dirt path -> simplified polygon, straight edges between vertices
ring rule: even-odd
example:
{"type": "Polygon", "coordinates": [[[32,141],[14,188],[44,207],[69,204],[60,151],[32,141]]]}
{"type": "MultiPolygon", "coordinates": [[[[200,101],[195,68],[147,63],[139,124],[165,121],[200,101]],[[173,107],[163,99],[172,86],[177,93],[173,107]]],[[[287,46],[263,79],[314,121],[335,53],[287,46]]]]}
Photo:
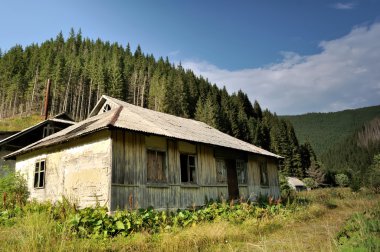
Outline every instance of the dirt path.
{"type": "Polygon", "coordinates": [[[336,235],[350,216],[356,212],[365,211],[368,207],[368,205],[355,204],[355,202],[350,202],[350,204],[345,204],[344,202],[335,208],[326,210],[324,214],[317,218],[305,221],[289,223],[277,230],[263,236],[259,242],[254,244],[247,244],[247,250],[264,251],[337,251],[337,245],[335,239],[336,235]]]}

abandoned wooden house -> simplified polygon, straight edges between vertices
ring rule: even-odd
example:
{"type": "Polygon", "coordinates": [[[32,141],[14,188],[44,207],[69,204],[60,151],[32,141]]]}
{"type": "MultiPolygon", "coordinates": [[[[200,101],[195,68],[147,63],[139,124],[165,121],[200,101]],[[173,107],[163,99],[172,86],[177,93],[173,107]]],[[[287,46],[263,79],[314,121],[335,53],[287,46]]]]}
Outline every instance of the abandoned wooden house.
{"type": "Polygon", "coordinates": [[[0,133],[0,172],[3,165],[7,165],[11,170],[14,170],[15,166],[14,160],[4,160],[3,157],[11,153],[52,134],[57,132],[76,123],[65,113],[61,113],[51,118],[49,118],[21,131],[13,132],[4,132],[3,135],[7,133],[6,137],[2,138],[0,133]]]}
{"type": "Polygon", "coordinates": [[[102,96],[88,118],[55,134],[49,136],[13,153],[9,154],[6,159],[16,159],[16,170],[22,173],[27,179],[31,199],[58,201],[64,196],[75,202],[81,207],[92,206],[98,202],[112,210],[128,207],[147,207],[152,206],[156,208],[183,208],[193,205],[203,205],[206,199],[216,199],[220,197],[233,199],[261,194],[279,197],[278,160],[282,157],[223,133],[199,121],[182,118],[132,105],[108,96],[102,96]]]}

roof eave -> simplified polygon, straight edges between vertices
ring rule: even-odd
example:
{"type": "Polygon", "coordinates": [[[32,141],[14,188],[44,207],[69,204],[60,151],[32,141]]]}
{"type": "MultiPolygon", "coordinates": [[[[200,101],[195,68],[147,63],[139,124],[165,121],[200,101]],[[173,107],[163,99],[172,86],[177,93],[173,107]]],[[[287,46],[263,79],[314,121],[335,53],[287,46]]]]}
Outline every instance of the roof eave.
{"type": "Polygon", "coordinates": [[[109,125],[102,127],[100,127],[88,132],[86,132],[80,135],[74,136],[70,138],[65,138],[63,139],[45,146],[40,146],[33,148],[33,145],[35,145],[39,143],[39,141],[25,147],[21,149],[11,153],[3,157],[5,161],[6,160],[15,160],[17,156],[18,156],[34,151],[42,149],[47,148],[71,141],[88,135],[109,128],[109,125]]]}

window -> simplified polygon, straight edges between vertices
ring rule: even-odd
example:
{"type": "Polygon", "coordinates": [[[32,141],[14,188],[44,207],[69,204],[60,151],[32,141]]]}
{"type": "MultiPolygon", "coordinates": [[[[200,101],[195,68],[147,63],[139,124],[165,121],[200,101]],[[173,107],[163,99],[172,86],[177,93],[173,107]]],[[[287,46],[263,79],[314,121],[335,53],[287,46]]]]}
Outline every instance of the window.
{"type": "Polygon", "coordinates": [[[180,154],[181,175],[181,182],[184,183],[195,183],[196,181],[196,156],[192,155],[184,154],[180,154]]]}
{"type": "Polygon", "coordinates": [[[217,178],[217,182],[220,183],[227,183],[227,170],[225,160],[221,159],[216,159],[217,178]]]}
{"type": "Polygon", "coordinates": [[[44,188],[45,182],[45,160],[39,160],[41,161],[37,161],[35,165],[34,186],[34,188],[44,188]]]}
{"type": "Polygon", "coordinates": [[[152,150],[148,150],[147,153],[147,181],[150,182],[157,182],[161,183],[162,182],[166,182],[166,172],[165,174],[166,167],[165,156],[165,152],[161,151],[152,150]]]}
{"type": "Polygon", "coordinates": [[[247,182],[247,163],[243,160],[236,160],[236,168],[238,180],[239,185],[240,184],[246,184],[247,182]]]}
{"type": "Polygon", "coordinates": [[[109,104],[105,104],[103,108],[103,113],[108,111],[111,110],[111,106],[109,104]]]}
{"type": "Polygon", "coordinates": [[[267,164],[266,161],[262,161],[262,163],[261,161],[259,165],[260,167],[260,185],[263,186],[268,186],[269,184],[267,168],[267,164]]]}
{"type": "MultiPolygon", "coordinates": [[[[43,128],[43,138],[48,136],[54,134],[56,130],[54,129],[56,128],[49,126],[51,125],[47,125],[47,126],[43,128]]],[[[59,131],[58,129],[57,131],[59,131]]]]}

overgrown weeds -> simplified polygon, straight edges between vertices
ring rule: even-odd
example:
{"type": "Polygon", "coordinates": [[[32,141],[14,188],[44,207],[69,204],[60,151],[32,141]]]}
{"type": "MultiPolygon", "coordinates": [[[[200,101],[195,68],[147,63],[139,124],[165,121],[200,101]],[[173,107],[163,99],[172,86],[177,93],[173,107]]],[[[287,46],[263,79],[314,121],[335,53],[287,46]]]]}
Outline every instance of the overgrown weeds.
{"type": "Polygon", "coordinates": [[[212,202],[200,209],[170,211],[157,211],[151,208],[131,211],[117,211],[110,215],[105,208],[99,206],[95,208],[78,209],[66,200],[56,204],[30,202],[24,206],[12,209],[2,210],[0,216],[0,233],[1,249],[8,251],[90,251],[97,250],[120,251],[171,251],[222,250],[229,249],[246,251],[257,250],[271,251],[283,248],[290,251],[317,248],[331,250],[339,249],[336,233],[341,227],[339,223],[356,211],[362,209],[368,209],[379,200],[378,195],[374,195],[369,192],[352,193],[349,189],[322,189],[298,194],[294,200],[279,204],[273,201],[269,201],[265,204],[255,204],[247,202],[234,203],[226,202],[212,202]],[[328,208],[333,203],[336,208],[328,208]],[[303,234],[298,233],[300,228],[303,234]]]}

